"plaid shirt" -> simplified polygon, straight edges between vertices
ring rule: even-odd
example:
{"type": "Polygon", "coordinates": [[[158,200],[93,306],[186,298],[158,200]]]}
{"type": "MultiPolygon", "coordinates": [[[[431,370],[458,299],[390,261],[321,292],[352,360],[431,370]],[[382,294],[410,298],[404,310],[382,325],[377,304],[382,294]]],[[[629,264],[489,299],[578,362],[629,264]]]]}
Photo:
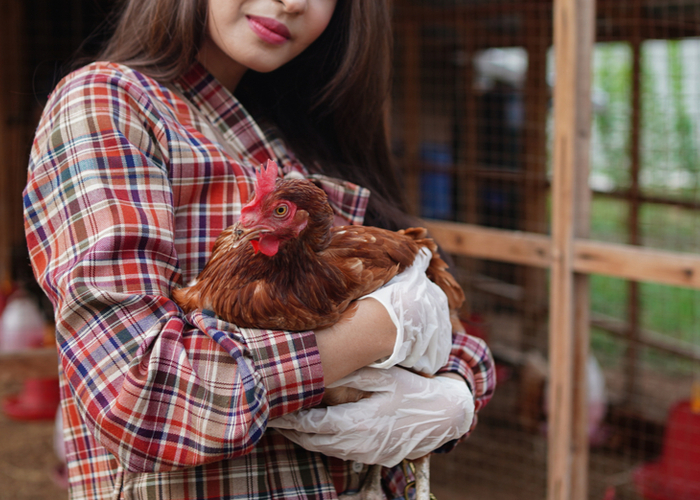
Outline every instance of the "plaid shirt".
{"type": "MultiPolygon", "coordinates": [[[[176,500],[234,498],[336,498],[339,492],[357,491],[366,467],[308,452],[265,427],[269,419],[318,404],[324,392],[320,359],[313,334],[241,329],[200,311],[186,315],[168,298],[173,287],[193,279],[204,266],[217,235],[237,219],[254,183],[253,168],[268,159],[276,161],[284,174],[307,171],[271,133],[262,131],[237,100],[198,64],[172,86],[163,85],[122,65],[96,62],[66,77],[51,95],[36,134],[24,198],[27,241],[36,276],[55,307],[65,437],[72,499],[140,498],[176,500]]],[[[471,337],[456,336],[449,369],[467,378],[479,409],[490,397],[495,383],[491,358],[483,343],[471,337]]],[[[353,184],[322,178],[336,215],[349,224],[361,224],[369,192],[353,184]]],[[[389,497],[401,495],[407,479],[399,467],[383,473],[389,497]]]]}

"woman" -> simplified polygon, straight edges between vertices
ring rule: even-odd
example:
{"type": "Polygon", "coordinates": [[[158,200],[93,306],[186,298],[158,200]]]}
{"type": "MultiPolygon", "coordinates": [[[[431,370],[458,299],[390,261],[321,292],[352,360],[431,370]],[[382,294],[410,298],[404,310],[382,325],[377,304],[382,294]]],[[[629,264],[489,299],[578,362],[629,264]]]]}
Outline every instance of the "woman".
{"type": "MultiPolygon", "coordinates": [[[[65,77],[50,97],[35,138],[24,200],[27,238],[35,274],[55,306],[64,423],[71,499],[133,498],[196,499],[239,498],[332,498],[357,490],[368,467],[354,460],[339,460],[332,445],[326,454],[304,450],[267,426],[269,421],[318,405],[325,386],[393,352],[398,330],[379,301],[362,300],[355,314],[325,331],[296,333],[250,330],[244,332],[202,310],[186,315],[168,298],[172,289],[194,278],[205,265],[214,240],[223,229],[235,222],[252,188],[253,168],[273,158],[284,174],[327,174],[350,182],[320,177],[340,224],[370,223],[391,227],[403,225],[396,180],[391,170],[383,117],[388,81],[389,22],[386,2],[371,0],[309,0],[133,0],[127,1],[114,33],[98,61],[65,77]]],[[[476,410],[490,398],[494,377],[488,350],[474,338],[456,334],[444,375],[425,380],[430,393],[463,391],[459,405],[473,396],[476,410]]],[[[385,471],[386,492],[396,497],[407,481],[400,466],[385,471]]],[[[412,385],[418,377],[405,371],[398,376],[387,370],[386,376],[412,385]]],[[[451,427],[470,423],[458,410],[451,427]]],[[[413,449],[440,445],[443,440],[422,442],[413,449]]],[[[400,402],[402,396],[384,395],[400,402]]]]}

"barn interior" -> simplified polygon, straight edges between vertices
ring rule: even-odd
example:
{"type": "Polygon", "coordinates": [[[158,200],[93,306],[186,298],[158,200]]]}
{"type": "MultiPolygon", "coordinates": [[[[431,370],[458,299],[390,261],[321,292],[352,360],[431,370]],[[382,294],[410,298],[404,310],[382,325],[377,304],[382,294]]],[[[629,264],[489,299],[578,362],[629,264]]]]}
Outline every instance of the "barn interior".
{"type": "MultiPolygon", "coordinates": [[[[478,427],[453,453],[432,457],[432,489],[439,500],[572,498],[581,499],[674,499],[700,493],[700,230],[700,0],[393,0],[394,46],[391,137],[408,204],[453,258],[453,268],[469,299],[462,316],[469,333],[485,338],[494,353],[499,381],[495,397],[479,415],[478,427]],[[552,404],[552,386],[570,394],[564,409],[552,404]],[[562,133],[569,132],[576,161],[567,164],[562,133]],[[558,266],[560,253],[569,250],[574,260],[562,271],[558,266]],[[570,164],[573,178],[562,188],[570,164]],[[555,490],[563,481],[571,495],[555,490]]],[[[50,90],[71,68],[94,55],[110,29],[115,0],[11,0],[0,4],[1,44],[0,87],[0,282],[5,299],[19,286],[33,293],[50,333],[51,310],[34,284],[23,243],[22,193],[33,132],[50,90]]],[[[0,413],[0,499],[67,498],[66,492],[55,481],[54,420],[21,421],[0,413]]],[[[43,346],[20,353],[0,353],[0,399],[22,391],[28,381],[52,377],[56,354],[48,332],[43,346]]]]}

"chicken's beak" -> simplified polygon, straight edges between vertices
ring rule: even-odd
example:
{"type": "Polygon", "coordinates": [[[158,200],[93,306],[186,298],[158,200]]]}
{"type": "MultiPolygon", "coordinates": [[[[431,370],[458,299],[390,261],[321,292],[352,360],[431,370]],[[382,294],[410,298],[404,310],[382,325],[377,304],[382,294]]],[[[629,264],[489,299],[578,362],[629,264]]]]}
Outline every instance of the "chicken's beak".
{"type": "Polygon", "coordinates": [[[233,248],[236,248],[250,241],[256,254],[258,250],[258,239],[265,234],[273,231],[269,228],[261,226],[256,226],[248,228],[244,227],[239,221],[234,227],[232,234],[233,236],[233,248]]]}

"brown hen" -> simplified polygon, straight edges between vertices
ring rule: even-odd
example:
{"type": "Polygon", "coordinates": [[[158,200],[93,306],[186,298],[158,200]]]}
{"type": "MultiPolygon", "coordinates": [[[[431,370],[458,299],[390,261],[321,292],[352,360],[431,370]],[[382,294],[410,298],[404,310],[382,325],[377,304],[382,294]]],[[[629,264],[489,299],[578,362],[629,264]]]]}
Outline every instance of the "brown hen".
{"type": "Polygon", "coordinates": [[[255,196],[242,208],[239,222],[224,230],[215,243],[210,259],[196,280],[188,286],[173,291],[173,298],[185,312],[200,308],[212,310],[219,317],[241,327],[302,331],[318,329],[335,324],[355,300],[379,288],[412,264],[421,246],[430,249],[433,256],[426,273],[447,295],[451,311],[456,312],[464,300],[464,293],[437,252],[437,247],[424,228],[413,228],[396,232],[368,226],[345,226],[333,227],[334,215],[324,191],[308,179],[282,179],[277,177],[278,169],[274,162],[268,161],[267,166],[256,173],[255,196]]]}

